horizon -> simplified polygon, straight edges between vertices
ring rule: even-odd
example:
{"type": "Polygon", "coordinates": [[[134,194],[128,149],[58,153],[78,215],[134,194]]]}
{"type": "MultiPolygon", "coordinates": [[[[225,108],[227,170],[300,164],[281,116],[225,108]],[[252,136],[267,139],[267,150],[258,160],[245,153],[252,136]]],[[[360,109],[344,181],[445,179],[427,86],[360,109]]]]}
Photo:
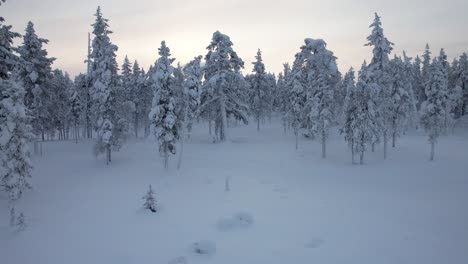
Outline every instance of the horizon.
{"type": "MultiPolygon", "coordinates": [[[[445,49],[450,62],[468,49],[468,36],[463,33],[463,25],[468,24],[468,18],[462,15],[462,10],[468,9],[468,3],[455,0],[445,3],[414,1],[403,10],[395,8],[395,4],[387,4],[383,1],[361,1],[363,5],[357,8],[351,3],[341,3],[337,1],[323,4],[319,10],[311,8],[319,1],[294,0],[288,4],[277,4],[266,9],[265,1],[250,3],[244,0],[219,4],[211,0],[196,4],[186,1],[174,3],[155,3],[145,0],[136,5],[122,1],[83,1],[79,3],[56,3],[52,0],[47,0],[39,2],[27,0],[6,1],[0,8],[8,24],[12,25],[14,31],[23,34],[28,20],[32,21],[39,36],[50,41],[45,47],[51,56],[57,58],[52,68],[58,68],[67,72],[72,76],[86,72],[87,34],[92,31],[91,24],[94,23],[96,9],[99,4],[105,18],[109,19],[110,29],[115,33],[111,34],[111,41],[119,47],[117,60],[120,69],[126,54],[132,63],[136,60],[146,70],[155,62],[160,42],[165,40],[175,61],[184,64],[199,55],[204,56],[212,35],[217,30],[229,36],[234,44],[234,49],[245,62],[243,74],[250,73],[257,49],[261,49],[267,71],[277,74],[282,71],[282,64],[287,62],[291,64],[305,38],[322,38],[337,58],[339,70],[344,74],[351,66],[357,71],[364,60],[369,60],[372,53],[371,48],[364,46],[367,37],[370,33],[369,26],[372,22],[376,11],[382,18],[383,28],[388,39],[394,43],[392,55],[401,55],[403,50],[412,58],[422,54],[427,42],[430,46],[432,54],[438,54],[441,48],[445,49]],[[287,13],[294,4],[306,5],[295,17],[280,19],[282,13],[287,13]],[[216,14],[210,18],[200,17],[200,13],[208,7],[208,12],[217,13],[223,8],[232,12],[220,15],[216,14]],[[425,8],[410,8],[424,3],[425,8]],[[34,6],[30,10],[25,5],[34,6]]],[[[20,44],[23,39],[17,38],[14,44],[20,44]]]]}

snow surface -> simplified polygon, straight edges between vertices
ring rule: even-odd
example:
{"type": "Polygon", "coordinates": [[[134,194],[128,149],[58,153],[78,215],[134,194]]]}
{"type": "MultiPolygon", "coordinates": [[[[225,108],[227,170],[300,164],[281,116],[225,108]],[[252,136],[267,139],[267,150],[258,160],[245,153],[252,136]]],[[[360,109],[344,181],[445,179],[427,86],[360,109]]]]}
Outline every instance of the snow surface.
{"type": "Polygon", "coordinates": [[[366,153],[365,166],[351,165],[350,154],[341,135],[333,134],[330,139],[327,159],[322,161],[320,143],[301,138],[298,151],[294,151],[294,135],[284,135],[280,122],[264,125],[259,133],[254,125],[230,128],[230,141],[214,145],[206,127],[197,125],[186,144],[181,171],[175,170],[177,158],[172,158],[169,170],[164,169],[154,142],[135,141],[113,155],[113,163],[106,167],[104,157],[95,160],[91,152],[93,142],[46,142],[43,147],[44,156],[32,158],[35,166],[32,182],[34,189],[26,193],[17,206],[17,211],[24,211],[28,228],[22,232],[12,231],[8,224],[9,214],[6,197],[0,197],[0,263],[4,264],[161,263],[220,263],[224,264],[345,263],[413,264],[468,263],[468,136],[465,129],[453,136],[441,138],[436,147],[436,161],[428,162],[430,146],[422,132],[411,132],[401,138],[396,149],[390,149],[388,159],[384,161],[380,145],[373,154],[366,153]],[[221,231],[217,226],[219,219],[229,219],[240,212],[256,221],[248,227],[221,231]],[[149,183],[153,186],[159,208],[156,214],[141,209],[141,197],[146,193],[149,183]],[[199,241],[211,241],[217,250],[210,256],[197,255],[191,252],[193,243],[199,241]],[[225,191],[225,178],[230,176],[230,191],[225,191]]]}

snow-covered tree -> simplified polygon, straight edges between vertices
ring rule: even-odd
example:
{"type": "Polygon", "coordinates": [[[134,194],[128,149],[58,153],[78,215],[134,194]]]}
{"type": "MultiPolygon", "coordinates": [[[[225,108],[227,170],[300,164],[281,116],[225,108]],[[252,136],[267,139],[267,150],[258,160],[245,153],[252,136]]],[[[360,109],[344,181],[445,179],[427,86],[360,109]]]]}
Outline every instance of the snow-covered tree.
{"type": "Polygon", "coordinates": [[[108,20],[103,17],[100,7],[98,7],[95,15],[96,19],[93,25],[93,33],[95,36],[92,43],[93,49],[91,56],[93,60],[91,65],[92,89],[93,111],[95,115],[95,125],[98,135],[96,143],[94,146],[94,153],[96,156],[105,152],[108,165],[111,161],[111,153],[112,147],[120,148],[122,141],[114,132],[119,132],[124,124],[120,122],[121,120],[116,113],[117,104],[116,103],[117,98],[115,93],[118,88],[118,80],[116,56],[117,46],[111,43],[109,35],[113,32],[109,30],[108,20]]]}
{"type": "Polygon", "coordinates": [[[250,85],[250,110],[254,117],[257,123],[257,130],[260,131],[260,123],[262,119],[266,116],[269,111],[271,98],[269,98],[271,94],[269,90],[269,82],[267,74],[265,70],[265,66],[263,62],[261,52],[259,48],[255,57],[256,61],[252,63],[254,67],[252,71],[254,73],[248,77],[250,85]]]}
{"type": "Polygon", "coordinates": [[[288,84],[291,73],[291,69],[288,63],[284,63],[283,66],[283,72],[279,74],[278,78],[277,87],[277,92],[275,97],[275,101],[277,106],[277,110],[281,115],[284,130],[285,134],[290,121],[290,116],[289,118],[290,112],[290,88],[288,84]]]}
{"type": "Polygon", "coordinates": [[[154,213],[155,212],[157,211],[157,207],[156,202],[155,195],[151,185],[149,185],[149,189],[145,196],[143,196],[144,203],[143,206],[144,209],[149,210],[154,213]]]}
{"type": "Polygon", "coordinates": [[[354,70],[352,67],[345,75],[343,79],[342,86],[342,90],[346,91],[346,95],[343,108],[344,116],[344,124],[340,132],[345,134],[345,140],[348,144],[351,150],[352,158],[352,163],[355,164],[355,135],[354,133],[357,125],[356,122],[358,119],[358,110],[359,100],[363,98],[358,98],[359,93],[357,92],[355,82],[355,75],[354,70]]]}
{"type": "Polygon", "coordinates": [[[425,99],[425,88],[422,76],[421,67],[421,59],[417,55],[412,65],[412,70],[411,72],[413,76],[412,86],[414,91],[416,102],[416,107],[419,112],[420,108],[420,107],[422,103],[425,99]]]}
{"type": "Polygon", "coordinates": [[[453,105],[453,112],[455,118],[459,118],[465,114],[468,104],[468,55],[464,52],[457,61],[452,65],[450,75],[449,87],[451,91],[449,94],[450,98],[450,101],[453,105]]]}
{"type": "Polygon", "coordinates": [[[132,66],[131,62],[129,61],[128,56],[125,56],[124,61],[122,65],[121,72],[120,80],[121,82],[122,96],[126,98],[126,100],[133,102],[133,98],[135,95],[132,91],[134,83],[133,77],[132,66]]]}
{"type": "Polygon", "coordinates": [[[151,108],[153,93],[150,87],[146,85],[146,75],[139,65],[136,60],[133,65],[132,75],[131,98],[135,106],[134,119],[134,132],[136,137],[138,137],[138,130],[142,122],[144,124],[148,123],[148,115],[151,108]]]}
{"type": "Polygon", "coordinates": [[[12,70],[17,63],[18,59],[14,53],[16,49],[12,47],[14,39],[20,37],[20,33],[12,32],[11,30],[12,26],[3,24],[4,20],[0,18],[0,79],[4,80],[9,78],[12,70]]]}
{"type": "Polygon", "coordinates": [[[308,127],[315,137],[321,139],[322,149],[322,158],[326,158],[326,142],[329,135],[330,129],[334,122],[335,118],[335,109],[334,92],[341,78],[336,64],[336,59],[331,51],[327,50],[325,41],[318,39],[306,39],[305,43],[312,52],[306,60],[306,71],[309,88],[307,94],[307,101],[305,107],[306,114],[311,122],[311,125],[308,127]]]}
{"type": "Polygon", "coordinates": [[[435,58],[428,73],[429,80],[426,84],[426,96],[427,100],[422,104],[421,111],[421,122],[429,138],[429,141],[431,145],[431,149],[430,160],[434,160],[435,150],[435,144],[440,136],[443,134],[444,130],[445,115],[448,89],[447,90],[448,83],[445,77],[444,68],[442,64],[435,58]]]}
{"type": "Polygon", "coordinates": [[[364,154],[366,150],[376,142],[378,142],[380,136],[381,120],[376,102],[374,99],[379,92],[379,87],[372,79],[372,71],[368,71],[368,66],[364,63],[360,71],[355,93],[351,93],[347,101],[347,119],[345,123],[344,131],[346,134],[346,140],[352,149],[352,155],[359,152],[360,158],[360,164],[362,165],[364,161],[364,154]]]}
{"type": "Polygon", "coordinates": [[[28,22],[22,45],[18,49],[21,59],[21,63],[19,77],[25,89],[26,94],[25,95],[24,104],[31,113],[33,130],[36,135],[41,135],[43,140],[45,139],[45,131],[51,127],[48,108],[48,104],[50,101],[50,94],[47,86],[48,82],[51,77],[51,65],[55,59],[47,57],[48,53],[43,47],[43,45],[48,43],[48,40],[38,37],[36,33],[32,22],[28,22]]]}
{"type": "Polygon", "coordinates": [[[383,136],[384,150],[384,159],[387,155],[387,144],[389,137],[389,130],[392,125],[392,119],[390,113],[386,111],[390,106],[389,100],[385,100],[390,97],[390,89],[391,79],[389,73],[389,55],[391,52],[393,43],[388,40],[384,35],[381,21],[379,16],[376,14],[373,22],[370,26],[372,29],[371,35],[367,37],[368,43],[365,45],[373,47],[373,57],[367,69],[369,71],[372,78],[372,82],[375,84],[374,88],[378,90],[377,94],[373,94],[372,99],[378,107],[378,114],[383,120],[381,130],[383,136]]]}
{"type": "MultiPolygon", "coordinates": [[[[430,49],[429,44],[426,44],[425,49],[425,50],[422,56],[421,69],[421,73],[422,87],[423,85],[425,91],[428,84],[430,82],[431,76],[431,53],[430,49]]],[[[426,95],[424,91],[423,98],[419,98],[421,103],[427,100],[426,95]]]]}
{"type": "Polygon", "coordinates": [[[153,84],[154,97],[152,109],[149,115],[151,123],[151,130],[158,142],[159,153],[163,156],[165,168],[168,167],[169,154],[176,154],[176,141],[178,140],[179,136],[178,118],[176,106],[176,99],[174,93],[174,69],[172,65],[174,59],[170,57],[170,50],[166,45],[165,41],[162,41],[159,50],[159,54],[160,56],[154,65],[153,84]]]}
{"type": "Polygon", "coordinates": [[[25,219],[24,213],[20,213],[20,214],[17,219],[16,225],[17,229],[17,231],[24,231],[27,227],[27,225],[25,219]]]}
{"type": "Polygon", "coordinates": [[[395,147],[396,142],[396,138],[400,136],[405,129],[408,122],[410,122],[412,115],[415,111],[415,105],[413,99],[414,98],[411,86],[411,81],[404,63],[399,57],[395,56],[393,60],[390,63],[389,72],[391,81],[389,97],[387,98],[388,104],[386,104],[385,115],[391,119],[389,121],[390,125],[389,132],[392,137],[392,147],[395,147]]]}
{"type": "Polygon", "coordinates": [[[76,86],[72,85],[74,86],[71,86],[70,94],[71,94],[69,102],[70,102],[70,116],[73,127],[73,132],[76,144],[77,142],[78,144],[79,132],[79,127],[83,110],[83,105],[82,100],[80,96],[80,94],[76,88],[76,86]]]}
{"type": "Polygon", "coordinates": [[[198,56],[184,66],[183,71],[185,78],[184,85],[186,96],[187,103],[186,114],[185,123],[186,121],[186,128],[189,136],[192,130],[193,122],[198,116],[200,101],[200,90],[202,82],[202,76],[201,62],[202,56],[198,56]]]}
{"type": "Polygon", "coordinates": [[[226,141],[228,137],[227,132],[227,127],[228,117],[232,116],[237,119],[243,121],[246,125],[248,122],[247,115],[248,107],[241,99],[241,95],[247,84],[240,71],[245,66],[242,60],[232,48],[233,44],[228,36],[216,31],[213,35],[211,43],[207,48],[208,52],[205,58],[206,63],[203,70],[205,81],[202,89],[200,110],[202,115],[208,116],[215,121],[215,130],[219,141],[226,141]]]}
{"type": "Polygon", "coordinates": [[[31,188],[30,182],[32,166],[30,159],[30,153],[28,147],[28,142],[32,137],[31,128],[28,124],[28,119],[26,113],[26,109],[23,103],[25,93],[23,88],[16,83],[10,80],[0,80],[0,160],[1,164],[0,171],[0,186],[7,194],[11,202],[20,198],[25,191],[31,188]]]}

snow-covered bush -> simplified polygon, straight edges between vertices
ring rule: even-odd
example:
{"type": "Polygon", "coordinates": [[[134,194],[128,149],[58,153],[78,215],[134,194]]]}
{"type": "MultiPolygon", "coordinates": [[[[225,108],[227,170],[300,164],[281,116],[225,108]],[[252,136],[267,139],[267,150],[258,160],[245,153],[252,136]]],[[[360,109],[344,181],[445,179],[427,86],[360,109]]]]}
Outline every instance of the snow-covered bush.
{"type": "Polygon", "coordinates": [[[151,185],[149,185],[149,189],[145,196],[143,198],[145,202],[144,201],[143,207],[144,209],[149,210],[154,213],[155,212],[157,211],[156,202],[156,200],[154,196],[154,192],[151,185]]]}

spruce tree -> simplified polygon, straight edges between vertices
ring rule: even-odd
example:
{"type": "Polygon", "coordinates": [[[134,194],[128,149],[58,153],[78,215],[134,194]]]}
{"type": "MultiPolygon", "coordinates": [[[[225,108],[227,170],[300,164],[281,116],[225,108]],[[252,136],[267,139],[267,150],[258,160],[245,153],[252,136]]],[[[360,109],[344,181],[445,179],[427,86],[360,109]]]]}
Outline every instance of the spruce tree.
{"type": "Polygon", "coordinates": [[[407,124],[411,119],[411,115],[415,112],[413,99],[414,97],[412,93],[411,82],[404,63],[399,57],[395,56],[393,60],[390,62],[389,71],[391,81],[389,97],[386,99],[389,101],[388,106],[385,110],[388,117],[390,125],[389,132],[392,137],[392,147],[395,147],[396,143],[396,138],[398,138],[406,128],[407,124]]]}
{"type": "Polygon", "coordinates": [[[435,58],[428,73],[427,72],[429,80],[426,84],[426,97],[427,99],[423,104],[421,108],[421,122],[428,136],[428,140],[431,145],[430,161],[434,160],[435,152],[435,145],[439,137],[443,134],[446,111],[447,95],[448,90],[447,87],[448,83],[444,71],[444,65],[435,58]]]}
{"type": "Polygon", "coordinates": [[[215,131],[219,141],[226,141],[228,137],[227,124],[229,115],[239,120],[243,121],[246,125],[248,122],[247,115],[249,108],[241,98],[247,84],[240,71],[245,66],[243,61],[232,48],[233,44],[228,36],[216,31],[213,35],[211,43],[207,48],[208,52],[205,58],[205,64],[203,71],[205,82],[204,81],[201,97],[201,106],[200,108],[201,114],[211,119],[215,122],[215,131]]]}
{"type": "Polygon", "coordinates": [[[149,189],[145,196],[143,196],[144,203],[143,206],[144,209],[149,210],[154,213],[155,211],[156,213],[157,209],[156,200],[154,196],[154,192],[151,185],[149,185],[149,189]]]}
{"type": "Polygon", "coordinates": [[[31,188],[30,182],[32,166],[30,159],[30,153],[28,147],[28,141],[33,137],[26,113],[26,109],[23,102],[25,94],[24,89],[16,83],[10,80],[0,80],[0,160],[1,164],[0,171],[0,186],[5,191],[9,198],[10,202],[18,200],[23,194],[27,190],[31,188]]]}
{"type": "Polygon", "coordinates": [[[170,154],[174,155],[176,152],[176,142],[179,138],[179,132],[177,111],[176,107],[177,102],[174,93],[174,69],[172,65],[174,59],[170,57],[170,50],[166,45],[165,41],[162,41],[159,50],[159,54],[160,56],[154,65],[153,84],[154,97],[153,102],[152,109],[149,115],[151,123],[151,130],[158,142],[159,151],[164,159],[164,165],[167,169],[170,154]]]}
{"type": "Polygon", "coordinates": [[[200,93],[203,74],[202,76],[201,62],[202,56],[196,57],[186,65],[183,67],[183,72],[185,76],[184,86],[187,96],[186,121],[186,127],[189,137],[192,130],[194,120],[198,117],[199,113],[200,97],[200,93]]]}
{"type": "Polygon", "coordinates": [[[265,117],[269,109],[269,102],[270,98],[268,98],[270,94],[269,89],[268,77],[265,71],[265,66],[263,62],[261,52],[259,48],[255,57],[256,61],[252,63],[254,66],[252,72],[254,73],[249,77],[250,87],[250,110],[254,117],[257,123],[257,131],[260,131],[260,124],[261,120],[265,117]]]}
{"type": "Polygon", "coordinates": [[[100,7],[98,7],[95,15],[96,19],[93,25],[93,33],[95,36],[92,43],[93,50],[91,55],[92,61],[90,72],[92,80],[92,89],[93,111],[95,115],[94,123],[98,134],[96,142],[94,146],[94,153],[96,156],[106,152],[106,162],[108,165],[111,161],[111,155],[112,145],[120,146],[120,139],[113,134],[119,129],[121,124],[115,123],[121,121],[116,115],[116,101],[115,92],[118,86],[118,81],[116,56],[117,46],[111,43],[109,35],[113,32],[109,30],[108,20],[103,17],[100,7]]]}
{"type": "Polygon", "coordinates": [[[326,144],[331,128],[335,121],[335,108],[334,92],[341,78],[336,65],[336,59],[331,51],[327,50],[325,41],[318,39],[305,39],[308,49],[313,52],[308,56],[306,64],[306,72],[309,86],[305,108],[306,114],[311,123],[310,129],[313,135],[321,140],[322,150],[322,158],[326,158],[326,144]]]}
{"type": "Polygon", "coordinates": [[[21,59],[19,77],[24,87],[26,93],[25,96],[24,103],[33,118],[32,121],[33,132],[37,135],[41,135],[43,141],[45,138],[45,132],[53,126],[49,121],[53,119],[49,116],[48,105],[50,101],[50,92],[47,87],[49,79],[52,77],[51,72],[51,66],[55,58],[47,58],[48,53],[43,47],[43,45],[48,43],[48,40],[38,37],[36,33],[32,22],[28,22],[25,34],[23,38],[23,43],[18,49],[21,59]]]}
{"type": "MultiPolygon", "coordinates": [[[[381,19],[376,13],[373,23],[369,26],[372,30],[371,34],[367,38],[368,42],[365,46],[371,46],[373,50],[373,57],[367,69],[369,71],[372,78],[373,88],[377,89],[377,93],[372,95],[372,99],[378,107],[378,114],[382,119],[380,130],[383,136],[384,150],[384,160],[387,156],[387,145],[389,138],[389,131],[392,124],[392,120],[390,114],[387,110],[390,106],[389,100],[385,100],[390,97],[390,86],[391,80],[389,74],[389,55],[391,52],[393,43],[391,42],[385,37],[382,26],[381,19]]],[[[379,141],[374,141],[372,148],[377,143],[379,141]]]]}

